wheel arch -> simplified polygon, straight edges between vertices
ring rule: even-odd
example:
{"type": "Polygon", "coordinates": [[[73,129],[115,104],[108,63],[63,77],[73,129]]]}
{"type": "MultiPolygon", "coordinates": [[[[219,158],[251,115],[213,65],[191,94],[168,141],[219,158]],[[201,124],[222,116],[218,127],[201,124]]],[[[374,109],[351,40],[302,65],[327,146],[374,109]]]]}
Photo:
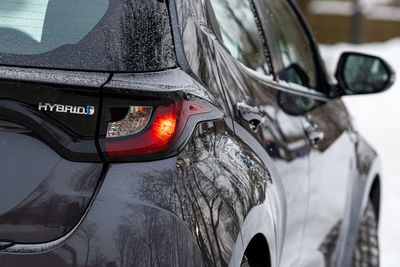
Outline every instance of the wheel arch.
{"type": "Polygon", "coordinates": [[[261,266],[270,267],[271,265],[271,258],[269,246],[267,240],[263,234],[262,233],[258,233],[251,239],[249,244],[247,246],[244,253],[247,258],[250,265],[251,266],[256,266],[253,264],[257,264],[257,266],[261,266]]]}
{"type": "Polygon", "coordinates": [[[229,267],[239,267],[243,257],[246,253],[251,251],[252,256],[259,257],[264,261],[268,260],[268,267],[273,266],[278,266],[279,259],[278,246],[277,248],[278,238],[276,232],[275,221],[270,212],[268,212],[269,206],[265,203],[252,208],[249,213],[244,222],[241,229],[241,233],[237,239],[233,251],[229,267]],[[261,245],[262,247],[254,251],[254,245],[261,245]],[[257,252],[257,256],[253,254],[257,252]]]}

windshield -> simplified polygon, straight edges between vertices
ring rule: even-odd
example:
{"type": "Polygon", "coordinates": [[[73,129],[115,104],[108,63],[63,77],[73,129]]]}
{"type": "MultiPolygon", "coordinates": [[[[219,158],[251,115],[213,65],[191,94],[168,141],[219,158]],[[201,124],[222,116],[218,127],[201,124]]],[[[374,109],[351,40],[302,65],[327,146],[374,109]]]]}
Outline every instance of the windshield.
{"type": "Polygon", "coordinates": [[[141,71],[158,70],[176,66],[173,46],[168,11],[165,3],[161,3],[156,0],[1,0],[0,5],[0,65],[5,65],[99,71],[141,71]]]}

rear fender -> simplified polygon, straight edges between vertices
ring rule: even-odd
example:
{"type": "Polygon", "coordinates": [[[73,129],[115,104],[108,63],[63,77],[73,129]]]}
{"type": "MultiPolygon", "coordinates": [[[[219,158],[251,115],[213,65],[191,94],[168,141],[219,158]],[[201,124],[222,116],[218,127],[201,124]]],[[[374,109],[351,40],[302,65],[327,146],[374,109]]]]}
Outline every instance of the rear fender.
{"type": "Polygon", "coordinates": [[[6,253],[0,254],[0,260],[3,266],[115,266],[203,266],[200,253],[191,233],[182,220],[168,210],[173,210],[173,182],[176,164],[176,158],[154,162],[117,164],[111,165],[100,189],[85,218],[73,234],[54,249],[48,249],[45,244],[37,245],[37,254],[25,254],[15,250],[16,255],[6,253]]]}

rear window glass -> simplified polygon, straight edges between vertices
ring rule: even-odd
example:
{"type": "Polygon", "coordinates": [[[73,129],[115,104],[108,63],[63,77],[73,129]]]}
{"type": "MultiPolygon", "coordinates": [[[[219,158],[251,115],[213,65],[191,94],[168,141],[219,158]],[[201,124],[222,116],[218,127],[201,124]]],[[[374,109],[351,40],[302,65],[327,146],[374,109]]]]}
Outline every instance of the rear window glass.
{"type": "Polygon", "coordinates": [[[100,71],[143,71],[164,69],[176,66],[168,14],[167,5],[156,0],[1,0],[0,5],[0,65],[6,65],[100,71]]]}

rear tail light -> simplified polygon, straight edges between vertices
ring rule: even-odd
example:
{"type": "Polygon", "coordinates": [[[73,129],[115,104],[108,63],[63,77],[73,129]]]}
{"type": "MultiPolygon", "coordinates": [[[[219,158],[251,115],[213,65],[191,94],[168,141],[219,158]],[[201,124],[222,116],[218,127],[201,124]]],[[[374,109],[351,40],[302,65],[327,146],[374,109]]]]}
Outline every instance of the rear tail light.
{"type": "Polygon", "coordinates": [[[109,138],[127,136],[135,134],[141,131],[145,128],[149,121],[151,117],[152,113],[152,107],[140,106],[130,106],[127,114],[122,120],[108,123],[107,132],[106,138],[109,138]]]}
{"type": "Polygon", "coordinates": [[[148,156],[144,159],[153,159],[148,155],[157,153],[163,156],[169,156],[181,148],[182,144],[182,139],[186,139],[193,131],[195,126],[198,122],[222,118],[221,112],[210,105],[202,101],[180,100],[154,107],[148,106],[130,106],[127,113],[122,120],[108,122],[106,136],[101,141],[103,150],[108,160],[119,160],[124,158],[130,161],[133,157],[144,156],[148,156]],[[187,127],[188,123],[191,126],[187,127]]]}

